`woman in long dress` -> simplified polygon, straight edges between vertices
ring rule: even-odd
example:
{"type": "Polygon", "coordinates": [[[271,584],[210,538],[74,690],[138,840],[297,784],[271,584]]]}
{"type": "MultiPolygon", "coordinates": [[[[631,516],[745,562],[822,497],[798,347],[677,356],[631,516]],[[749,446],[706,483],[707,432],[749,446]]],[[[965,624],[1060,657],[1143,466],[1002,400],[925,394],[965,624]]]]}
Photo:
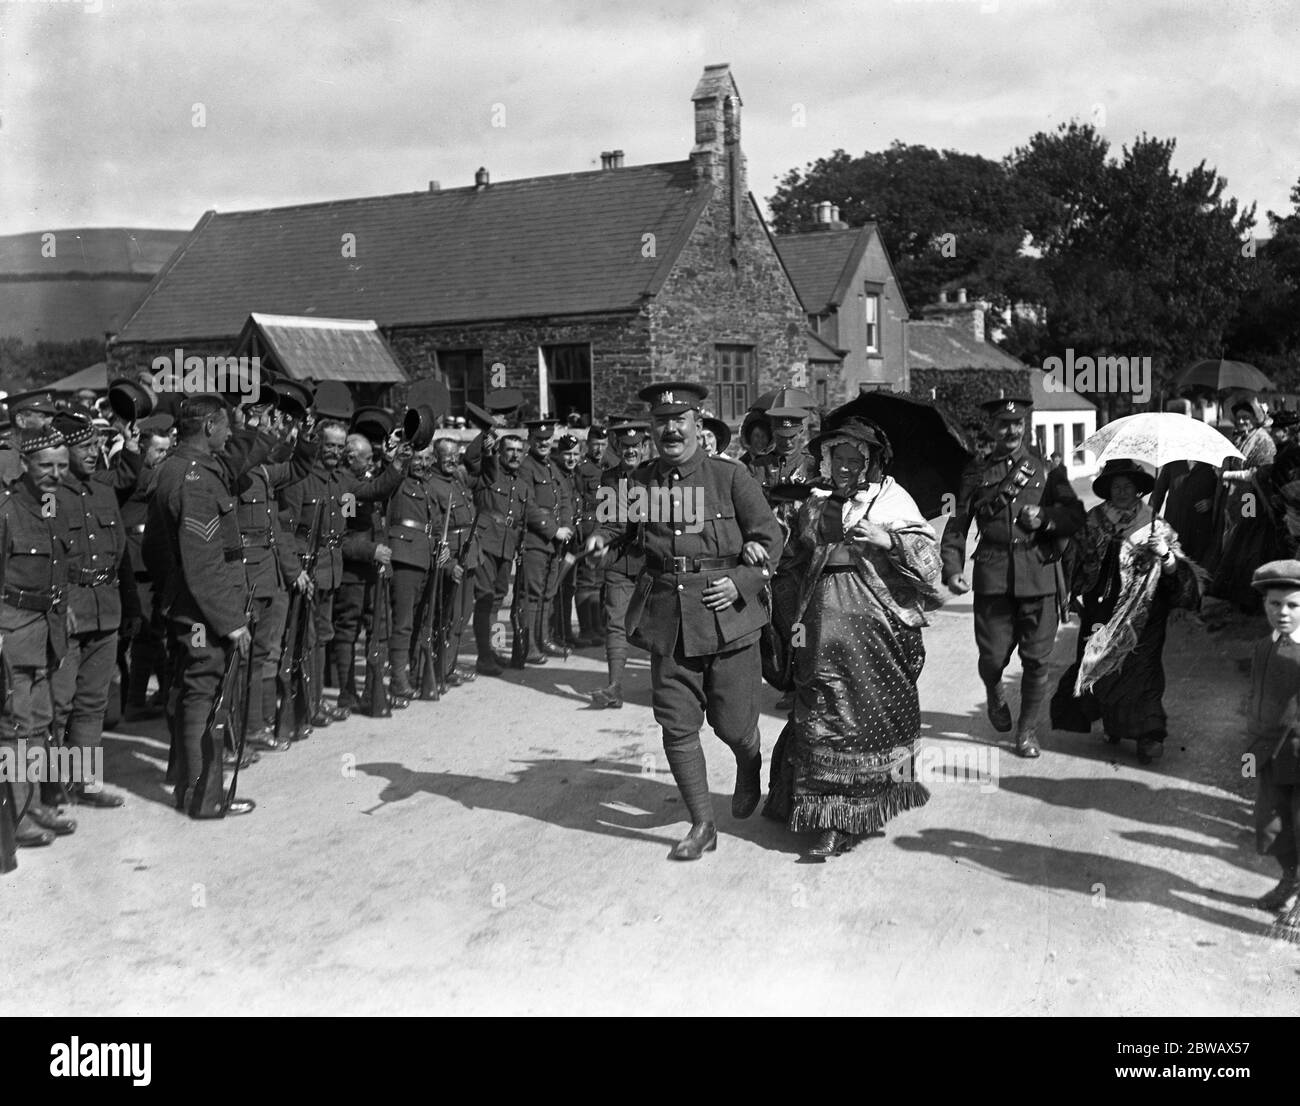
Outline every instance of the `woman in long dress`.
{"type": "Polygon", "coordinates": [[[1168,617],[1174,609],[1199,607],[1203,572],[1183,554],[1176,531],[1163,519],[1155,518],[1143,498],[1154,487],[1154,477],[1132,460],[1108,461],[1092,486],[1103,501],[1088,512],[1084,527],[1076,537],[1080,547],[1071,590],[1082,612],[1076,663],[1063,674],[1050,708],[1054,728],[1086,733],[1099,718],[1107,741],[1115,745],[1126,739],[1136,741],[1138,760],[1147,765],[1162,755],[1167,723],[1163,702],[1165,679],[1162,659],[1168,617]]]}
{"type": "Polygon", "coordinates": [[[878,830],[895,814],[928,802],[929,792],[914,776],[913,758],[921,727],[917,683],[925,658],[920,628],[928,623],[924,611],[939,605],[940,562],[935,534],[907,492],[883,472],[890,454],[888,441],[878,427],[864,420],[849,419],[839,428],[816,436],[808,451],[820,460],[825,486],[815,487],[800,509],[773,583],[774,617],[790,645],[794,709],[774,751],[766,816],[786,822],[790,831],[818,833],[808,855],[826,858],[847,850],[861,837],[878,830]]]}

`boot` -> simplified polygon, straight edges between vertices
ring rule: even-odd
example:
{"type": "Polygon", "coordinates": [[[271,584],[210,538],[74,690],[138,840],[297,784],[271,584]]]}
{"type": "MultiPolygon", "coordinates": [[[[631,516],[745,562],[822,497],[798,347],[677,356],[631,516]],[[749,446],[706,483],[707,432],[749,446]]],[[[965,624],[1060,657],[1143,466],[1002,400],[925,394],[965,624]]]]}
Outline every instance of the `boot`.
{"type": "Polygon", "coordinates": [[[525,664],[534,665],[543,665],[547,663],[548,657],[539,646],[539,639],[534,627],[535,620],[530,619],[521,629],[522,644],[521,651],[525,664]]]}
{"type": "Polygon", "coordinates": [[[556,641],[554,637],[554,601],[543,604],[538,622],[537,639],[540,643],[541,651],[547,655],[562,658],[567,658],[571,652],[568,647],[556,641]]]}
{"type": "Polygon", "coordinates": [[[717,833],[715,824],[711,822],[693,824],[687,836],[673,846],[669,854],[670,859],[682,861],[699,860],[705,851],[716,851],[717,843],[717,833]]]}
{"type": "Polygon", "coordinates": [[[691,819],[692,827],[687,836],[670,850],[669,860],[697,860],[706,851],[716,850],[717,837],[712,798],[709,792],[705,759],[696,734],[694,740],[669,743],[665,740],[665,753],[675,781],[691,819]]]}
{"type": "Polygon", "coordinates": [[[473,627],[478,659],[476,666],[477,671],[486,675],[501,675],[506,664],[506,660],[495,652],[492,645],[492,636],[493,610],[489,607],[481,607],[476,605],[473,614],[473,627]]]}
{"type": "Polygon", "coordinates": [[[390,649],[390,666],[392,671],[388,693],[393,700],[393,705],[399,709],[416,696],[416,692],[410,681],[409,674],[409,654],[406,650],[390,649]]]}
{"type": "Polygon", "coordinates": [[[989,721],[997,732],[1002,733],[1010,732],[1012,728],[1012,718],[1010,710],[1003,693],[1000,680],[995,683],[986,683],[986,689],[988,698],[987,711],[989,721]]]}
{"type": "Polygon", "coordinates": [[[731,808],[733,817],[743,819],[750,817],[756,809],[761,798],[761,768],[762,762],[759,731],[757,725],[745,749],[736,749],[737,773],[731,808]]]}
{"type": "Polygon", "coordinates": [[[329,649],[334,655],[334,666],[339,675],[339,693],[336,709],[340,712],[345,711],[349,714],[356,709],[359,702],[357,688],[357,665],[355,643],[332,642],[329,649]]]}
{"type": "Polygon", "coordinates": [[[621,682],[615,682],[606,687],[593,692],[591,698],[592,705],[597,708],[606,709],[620,709],[623,705],[623,691],[621,682]]]}
{"type": "Polygon", "coordinates": [[[1028,674],[1022,675],[1020,715],[1016,730],[1016,754],[1029,759],[1037,758],[1041,751],[1038,744],[1037,733],[1042,705],[1046,697],[1047,685],[1047,673],[1028,674]]]}

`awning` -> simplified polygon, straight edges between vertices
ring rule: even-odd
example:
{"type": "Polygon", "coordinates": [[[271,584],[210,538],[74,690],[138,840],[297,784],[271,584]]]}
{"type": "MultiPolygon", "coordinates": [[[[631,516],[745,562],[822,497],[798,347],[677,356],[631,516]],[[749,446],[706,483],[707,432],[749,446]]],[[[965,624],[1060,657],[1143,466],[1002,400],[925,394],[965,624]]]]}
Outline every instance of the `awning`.
{"type": "Polygon", "coordinates": [[[274,368],[294,379],[333,380],[351,383],[403,383],[408,379],[375,321],[284,316],[252,313],[245,324],[234,352],[235,356],[258,356],[269,360],[274,368]]]}
{"type": "Polygon", "coordinates": [[[92,389],[101,393],[106,392],[108,385],[108,371],[106,362],[99,362],[45,386],[57,392],[74,393],[83,389],[92,389]]]}

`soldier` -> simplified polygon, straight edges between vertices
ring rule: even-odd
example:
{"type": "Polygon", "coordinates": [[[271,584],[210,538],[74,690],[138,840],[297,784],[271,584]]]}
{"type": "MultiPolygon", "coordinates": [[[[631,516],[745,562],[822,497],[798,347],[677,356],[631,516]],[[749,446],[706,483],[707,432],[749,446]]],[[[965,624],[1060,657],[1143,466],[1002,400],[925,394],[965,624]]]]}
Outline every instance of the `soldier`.
{"type": "Polygon", "coordinates": [[[225,671],[237,656],[248,659],[252,638],[247,622],[248,591],[236,498],[227,485],[229,471],[221,456],[232,431],[227,406],[218,396],[188,397],[179,408],[179,445],[158,468],[145,545],[158,545],[173,569],[167,573],[160,599],[177,663],[178,703],[173,738],[177,769],[174,807],[198,820],[250,812],[256,804],[247,798],[228,801],[224,786],[222,748],[207,721],[220,692],[225,671]]]}
{"type": "Polygon", "coordinates": [[[639,536],[646,557],[629,606],[626,623],[630,640],[651,652],[652,701],[670,767],[692,821],[691,832],[670,851],[670,859],[693,860],[716,848],[717,834],[699,731],[705,718],[736,756],[737,774],[731,812],[736,819],[751,816],[761,797],[761,761],[758,708],[761,673],[758,640],[769,615],[760,597],[782,550],[781,533],[757,483],[739,466],[707,457],[699,447],[700,406],[709,390],[696,383],[665,383],[648,386],[639,394],[650,406],[658,458],[635,469],[619,520],[608,522],[586,542],[589,550],[602,549],[617,537],[639,536]]]}
{"type": "Polygon", "coordinates": [[[145,563],[142,548],[154,473],[172,447],[171,435],[172,415],[151,415],[139,423],[142,472],[136,486],[121,507],[122,519],[126,534],[127,554],[134,576],[140,609],[140,623],[129,643],[129,657],[125,720],[131,722],[157,717],[162,709],[147,702],[148,686],[151,676],[157,676],[160,690],[164,691],[168,685],[163,623],[155,605],[154,583],[145,563]]]}
{"type": "MultiPolygon", "coordinates": [[[[62,411],[54,421],[69,450],[69,470],[57,490],[58,529],[67,554],[69,630],[67,654],[52,680],[55,708],[54,731],[56,740],[93,756],[101,747],[104,722],[116,660],[119,629],[129,638],[140,621],[132,567],[126,555],[127,539],[115,491],[110,485],[118,479],[114,472],[95,473],[100,444],[98,431],[85,415],[62,411]]],[[[121,807],[122,797],[103,791],[100,781],[87,779],[74,786],[73,793],[79,803],[104,808],[121,807]]],[[[121,468],[134,485],[139,473],[138,440],[132,437],[127,447],[137,453],[130,466],[121,468]]]]}
{"type": "Polygon", "coordinates": [[[478,561],[474,579],[474,605],[473,622],[477,651],[476,669],[481,675],[500,676],[507,662],[494,651],[492,639],[494,622],[509,587],[511,571],[523,537],[528,503],[528,483],[520,474],[526,447],[523,438],[508,434],[496,442],[490,432],[476,437],[467,451],[466,460],[472,471],[479,470],[475,485],[475,496],[478,519],[476,538],[478,561]]]}
{"type": "MultiPolygon", "coordinates": [[[[270,457],[233,477],[230,487],[237,497],[236,516],[244,558],[245,577],[252,596],[254,616],[249,662],[252,666],[252,688],[246,744],[251,750],[286,751],[291,741],[277,738],[275,728],[277,709],[277,681],[291,586],[301,592],[309,582],[297,556],[291,533],[286,531],[278,509],[278,494],[304,479],[314,466],[318,443],[299,432],[287,458],[291,440],[298,429],[289,415],[277,416],[273,406],[279,394],[269,386],[262,390],[267,403],[249,409],[249,419],[263,432],[270,430],[279,440],[270,457]]],[[[233,433],[237,453],[260,453],[261,443],[252,440],[257,431],[245,429],[233,433]]],[[[302,402],[304,389],[287,380],[274,384],[274,389],[282,389],[302,402]]]]}
{"type": "Polygon", "coordinates": [[[435,630],[439,653],[439,673],[444,684],[455,687],[475,679],[474,671],[456,667],[463,631],[472,616],[474,597],[472,582],[476,564],[477,550],[474,543],[475,509],[473,496],[460,465],[457,443],[452,438],[440,438],[433,443],[435,463],[425,478],[437,502],[445,527],[448,557],[436,575],[442,594],[438,604],[440,625],[435,630]]]}
{"type": "MultiPolygon", "coordinates": [[[[605,645],[609,685],[592,694],[592,705],[598,708],[621,708],[623,704],[623,679],[628,653],[628,643],[625,623],[629,602],[645,561],[640,548],[633,542],[623,541],[603,566],[603,587],[602,598],[606,630],[605,645]]],[[[625,498],[634,470],[643,463],[648,423],[632,421],[611,426],[610,432],[620,459],[617,465],[604,471],[597,499],[597,526],[610,521],[607,505],[621,503],[625,498]]]]}
{"type": "MultiPolygon", "coordinates": [[[[391,548],[386,543],[386,526],[381,526],[384,516],[384,506],[371,500],[357,503],[355,515],[346,519],[346,531],[342,542],[343,574],[335,606],[334,640],[331,644],[331,664],[338,676],[338,710],[348,716],[360,706],[357,684],[356,644],[364,627],[371,633],[373,610],[366,600],[375,596],[377,571],[391,566],[391,548]]],[[[354,432],[348,435],[345,446],[345,464],[353,477],[361,481],[372,479],[379,470],[383,457],[376,458],[374,446],[365,435],[354,432]]]]}
{"type": "Polygon", "coordinates": [[[417,607],[426,591],[429,573],[433,567],[436,545],[441,536],[442,514],[432,490],[424,478],[434,465],[434,447],[432,443],[411,457],[409,467],[387,505],[387,542],[392,570],[391,599],[392,614],[389,647],[389,658],[391,673],[389,690],[394,708],[405,707],[417,693],[411,681],[410,662],[414,641],[417,607]]]}
{"type": "MultiPolygon", "coordinates": [[[[578,479],[578,468],[581,462],[581,443],[575,435],[565,433],[558,437],[553,448],[552,456],[567,483],[572,502],[575,535],[573,542],[594,532],[594,505],[590,510],[586,507],[584,490],[578,479]],[[587,535],[582,535],[584,509],[587,515],[587,535]]],[[[573,553],[574,543],[566,543],[561,552],[557,590],[549,625],[552,636],[559,643],[570,649],[585,646],[585,634],[581,640],[572,634],[572,619],[575,596],[575,574],[577,563],[573,553]]]]}
{"type": "MultiPolygon", "coordinates": [[[[13,751],[14,763],[25,769],[28,759],[17,756],[20,741],[46,748],[54,718],[51,676],[66,651],[65,562],[57,522],[57,491],[68,468],[68,450],[55,430],[28,430],[22,432],[18,446],[25,473],[0,493],[0,645],[9,678],[9,697],[0,721],[0,740],[13,751]]],[[[73,833],[77,823],[43,804],[37,783],[22,778],[11,780],[16,814],[22,814],[15,831],[18,845],[39,846],[51,843],[55,835],[73,833]]]]}
{"type": "Polygon", "coordinates": [[[529,505],[522,557],[523,589],[523,632],[525,639],[522,651],[527,663],[544,663],[546,656],[568,657],[568,649],[553,640],[551,617],[562,566],[561,547],[574,538],[572,498],[568,482],[550,454],[556,425],[555,419],[544,418],[526,421],[529,432],[529,451],[522,464],[522,474],[527,484],[529,505]]]}
{"type": "MultiPolygon", "coordinates": [[[[47,429],[51,424],[54,416],[59,410],[52,391],[44,389],[8,396],[5,401],[15,436],[20,436],[24,431],[47,429]]],[[[21,478],[26,470],[18,449],[0,449],[0,485],[7,485],[21,478]]]]}
{"type": "Polygon", "coordinates": [[[323,420],[314,427],[320,443],[316,463],[305,479],[281,491],[278,498],[285,529],[293,526],[298,555],[305,560],[315,552],[313,613],[316,641],[312,665],[312,726],[323,727],[348,717],[343,711],[327,706],[321,698],[326,652],[333,638],[334,602],[343,574],[341,546],[347,519],[355,514],[359,502],[388,498],[402,481],[408,454],[404,447],[400,463],[395,463],[371,481],[359,481],[342,465],[347,433],[338,411],[318,411],[323,420]],[[313,522],[318,518],[320,522],[313,539],[313,522]],[[308,548],[314,539],[315,549],[308,548]]]}
{"type": "MultiPolygon", "coordinates": [[[[588,432],[585,458],[579,463],[574,477],[577,508],[575,515],[578,549],[597,528],[596,508],[599,491],[605,470],[601,462],[608,442],[608,430],[599,426],[592,426],[588,432]]],[[[574,588],[579,628],[576,644],[583,648],[602,646],[605,642],[605,629],[601,594],[604,581],[604,568],[596,558],[583,558],[577,563],[574,588]]]]}
{"type": "Polygon", "coordinates": [[[1018,645],[1023,671],[1020,715],[1016,730],[1016,752],[1023,757],[1038,757],[1037,727],[1048,678],[1047,664],[1053,649],[1058,621],[1057,601],[1060,547],[1057,539],[1066,539],[1082,526],[1085,512],[1062,469],[1054,469],[1024,440],[1033,401],[1022,398],[991,400],[981,405],[988,417],[995,448],[986,460],[972,462],[964,472],[955,512],[947,521],[941,544],[945,585],[957,595],[972,590],[963,574],[968,530],[973,519],[981,534],[974,558],[974,623],[980,674],[988,694],[987,716],[998,733],[1012,730],[1011,713],[1001,690],[1001,677],[1013,651],[1018,645]]]}

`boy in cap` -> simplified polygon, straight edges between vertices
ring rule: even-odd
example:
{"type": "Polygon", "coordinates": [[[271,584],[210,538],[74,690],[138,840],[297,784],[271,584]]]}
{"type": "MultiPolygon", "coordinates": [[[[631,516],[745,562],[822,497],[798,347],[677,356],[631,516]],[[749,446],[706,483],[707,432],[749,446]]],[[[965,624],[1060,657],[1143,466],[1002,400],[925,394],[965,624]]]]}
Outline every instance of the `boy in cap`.
{"type": "Polygon", "coordinates": [[[1300,843],[1300,691],[1300,560],[1282,560],[1266,563],[1253,572],[1252,587],[1261,592],[1271,634],[1257,642],[1253,654],[1247,731],[1257,786],[1254,816],[1257,852],[1276,858],[1282,871],[1278,884],[1255,902],[1260,909],[1281,914],[1295,906],[1300,888],[1297,866],[1300,843]]]}
{"type": "Polygon", "coordinates": [[[941,542],[944,583],[955,594],[965,594],[972,586],[963,575],[968,531],[973,520],[981,534],[974,559],[974,627],[979,656],[979,673],[988,695],[988,718],[998,733],[1012,730],[1011,713],[1001,690],[1001,676],[1018,645],[1023,671],[1020,715],[1016,735],[1016,753],[1026,758],[1038,757],[1037,726],[1047,688],[1049,659],[1053,649],[1058,622],[1058,549],[1054,541],[1074,534],[1084,523],[1084,511],[1062,468],[1054,469],[1025,441],[1032,401],[1025,398],[1003,398],[982,403],[995,447],[986,459],[973,461],[964,472],[954,515],[948,519],[941,542]]]}

